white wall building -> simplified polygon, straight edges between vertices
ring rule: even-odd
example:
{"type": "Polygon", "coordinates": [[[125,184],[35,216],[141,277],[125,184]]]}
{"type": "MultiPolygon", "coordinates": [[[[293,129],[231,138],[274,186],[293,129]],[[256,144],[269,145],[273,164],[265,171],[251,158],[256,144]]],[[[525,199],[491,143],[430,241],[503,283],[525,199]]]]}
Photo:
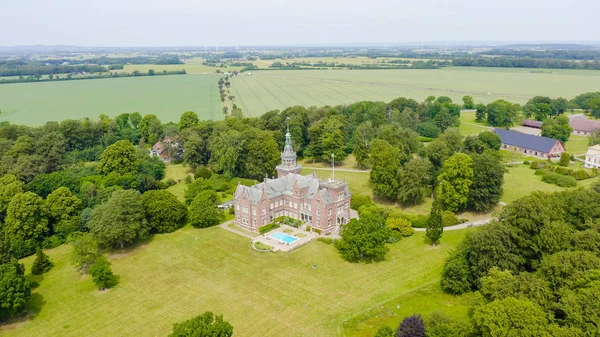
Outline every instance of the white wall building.
{"type": "Polygon", "coordinates": [[[584,167],[589,168],[595,168],[593,167],[600,169],[600,145],[596,145],[589,147],[587,151],[585,160],[584,167]]]}

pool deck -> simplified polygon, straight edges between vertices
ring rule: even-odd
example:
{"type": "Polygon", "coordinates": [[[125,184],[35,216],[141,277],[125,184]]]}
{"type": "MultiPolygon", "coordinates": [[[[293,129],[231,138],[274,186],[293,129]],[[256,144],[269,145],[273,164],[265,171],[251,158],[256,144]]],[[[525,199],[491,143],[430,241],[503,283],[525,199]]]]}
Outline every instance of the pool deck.
{"type": "Polygon", "coordinates": [[[266,245],[271,246],[273,251],[277,251],[288,252],[318,238],[319,236],[317,233],[304,231],[287,225],[283,225],[276,229],[266,233],[257,237],[252,240],[252,245],[255,242],[260,242],[266,245]],[[275,233],[280,232],[299,239],[289,244],[270,237],[270,235],[275,233]],[[297,236],[299,234],[305,237],[297,236]]]}

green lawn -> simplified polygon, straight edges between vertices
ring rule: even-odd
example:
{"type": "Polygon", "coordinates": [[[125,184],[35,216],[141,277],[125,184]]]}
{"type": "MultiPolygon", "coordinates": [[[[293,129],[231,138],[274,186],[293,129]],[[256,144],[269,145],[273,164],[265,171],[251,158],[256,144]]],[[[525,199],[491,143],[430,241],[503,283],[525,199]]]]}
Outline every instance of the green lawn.
{"type": "MultiPolygon", "coordinates": [[[[569,189],[546,183],[541,181],[541,176],[535,174],[535,170],[530,169],[528,165],[515,165],[511,167],[507,167],[507,172],[504,177],[504,193],[501,199],[503,201],[509,203],[519,198],[535,191],[550,192],[565,190],[569,189]]],[[[596,177],[578,182],[577,188],[582,187],[586,188],[600,180],[596,177]]]]}
{"type": "Polygon", "coordinates": [[[0,117],[0,121],[36,126],[41,125],[48,121],[61,121],[67,119],[80,119],[86,117],[97,119],[102,113],[113,117],[121,113],[129,113],[137,111],[143,114],[156,114],[162,122],[178,121],[182,113],[188,110],[195,111],[202,120],[223,120],[221,104],[217,87],[218,75],[173,75],[171,76],[152,76],[55,82],[6,84],[0,86],[0,111],[4,112],[0,117]]]}
{"type": "Polygon", "coordinates": [[[571,135],[569,139],[565,144],[566,151],[570,154],[577,155],[581,155],[586,153],[589,146],[589,137],[583,136],[571,135]]]}
{"type": "MultiPolygon", "coordinates": [[[[253,251],[247,239],[219,228],[197,229],[187,227],[171,234],[157,235],[148,244],[110,256],[114,272],[121,277],[118,287],[105,292],[95,290],[89,276],[81,276],[67,263],[70,247],[66,245],[46,251],[56,266],[45,275],[28,306],[35,316],[4,328],[4,336],[166,336],[174,323],[182,321],[208,310],[224,314],[225,319],[233,324],[236,336],[333,336],[342,334],[342,323],[425,285],[438,282],[445,257],[464,235],[465,231],[445,232],[441,244],[435,248],[424,244],[424,234],[420,233],[391,245],[386,261],[372,264],[354,264],[343,261],[333,246],[316,241],[291,252],[264,254],[253,251]]],[[[33,257],[24,260],[29,271],[33,257]]],[[[430,300],[423,298],[424,304],[430,300]]]]}
{"type": "Polygon", "coordinates": [[[469,310],[475,302],[475,297],[474,293],[469,293],[459,296],[451,295],[443,292],[438,282],[433,282],[392,300],[364,313],[344,323],[344,328],[346,336],[367,337],[372,337],[380,326],[386,325],[395,330],[399,325],[403,318],[415,314],[422,314],[424,318],[434,312],[441,312],[456,319],[467,319],[469,310]]]}

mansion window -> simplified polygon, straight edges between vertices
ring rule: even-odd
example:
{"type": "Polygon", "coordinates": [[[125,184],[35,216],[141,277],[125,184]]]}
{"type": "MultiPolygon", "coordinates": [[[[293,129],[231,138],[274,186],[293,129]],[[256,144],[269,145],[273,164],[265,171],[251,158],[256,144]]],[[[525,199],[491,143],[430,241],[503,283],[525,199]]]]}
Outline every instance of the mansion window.
{"type": "Polygon", "coordinates": [[[284,205],[287,206],[288,202],[287,204],[287,200],[284,200],[284,205]]]}
{"type": "Polygon", "coordinates": [[[328,215],[331,215],[332,214],[332,210],[330,207],[328,210],[328,215]]]}
{"type": "Polygon", "coordinates": [[[320,205],[320,200],[317,200],[317,205],[320,205]]]}
{"type": "Polygon", "coordinates": [[[328,226],[332,226],[331,225],[332,222],[330,218],[328,221],[328,226]]]}
{"type": "Polygon", "coordinates": [[[273,203],[270,203],[270,209],[273,209],[273,203]]]}
{"type": "Polygon", "coordinates": [[[264,225],[262,226],[266,225],[266,221],[267,223],[266,218],[263,218],[262,224],[264,225]]]}
{"type": "Polygon", "coordinates": [[[294,203],[294,209],[297,209],[298,207],[298,205],[295,201],[294,203]]]}
{"type": "Polygon", "coordinates": [[[253,220],[253,226],[256,227],[256,220],[253,220]]]}
{"type": "Polygon", "coordinates": [[[266,207],[263,207],[262,212],[263,215],[267,214],[266,213],[266,207]]]}
{"type": "Polygon", "coordinates": [[[317,216],[320,216],[320,210],[318,207],[316,211],[317,216]]]}
{"type": "Polygon", "coordinates": [[[256,216],[256,208],[253,207],[252,210],[252,215],[255,216],[256,216]]]}
{"type": "Polygon", "coordinates": [[[238,212],[240,208],[240,205],[238,204],[236,204],[235,208],[238,212]]]}
{"type": "Polygon", "coordinates": [[[343,199],[343,193],[339,193],[338,196],[338,201],[344,200],[343,199]]]}
{"type": "Polygon", "coordinates": [[[248,214],[248,207],[246,206],[242,206],[242,213],[247,214],[248,214]]]}
{"type": "Polygon", "coordinates": [[[238,222],[240,220],[240,216],[238,214],[237,218],[238,222]]]}

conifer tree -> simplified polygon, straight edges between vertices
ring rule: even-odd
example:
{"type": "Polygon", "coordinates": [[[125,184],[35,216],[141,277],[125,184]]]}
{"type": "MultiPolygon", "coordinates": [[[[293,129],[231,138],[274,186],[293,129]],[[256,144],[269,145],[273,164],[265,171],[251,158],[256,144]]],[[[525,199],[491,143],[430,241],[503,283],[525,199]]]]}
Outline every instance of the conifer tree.
{"type": "Polygon", "coordinates": [[[426,224],[426,236],[431,242],[434,247],[437,244],[442,236],[443,232],[443,226],[442,217],[438,201],[434,200],[429,217],[426,224]]]}
{"type": "Polygon", "coordinates": [[[31,273],[34,275],[40,275],[50,270],[53,266],[53,265],[48,256],[40,249],[38,249],[36,253],[36,258],[32,266],[31,273]]]}

